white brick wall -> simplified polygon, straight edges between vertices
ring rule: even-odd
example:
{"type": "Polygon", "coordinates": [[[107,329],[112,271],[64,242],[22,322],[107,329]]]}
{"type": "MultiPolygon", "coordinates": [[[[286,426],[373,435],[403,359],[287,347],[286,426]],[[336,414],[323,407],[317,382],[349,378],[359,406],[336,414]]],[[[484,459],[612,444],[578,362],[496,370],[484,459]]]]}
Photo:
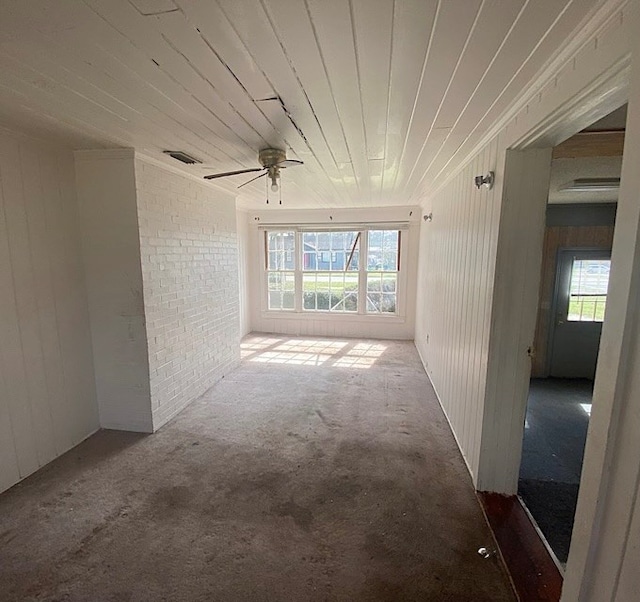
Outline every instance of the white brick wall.
{"type": "Polygon", "coordinates": [[[153,419],[154,429],[158,428],[237,365],[239,361],[239,316],[238,261],[235,202],[232,196],[218,191],[211,186],[169,171],[137,157],[135,164],[143,284],[148,343],[153,419]]]}

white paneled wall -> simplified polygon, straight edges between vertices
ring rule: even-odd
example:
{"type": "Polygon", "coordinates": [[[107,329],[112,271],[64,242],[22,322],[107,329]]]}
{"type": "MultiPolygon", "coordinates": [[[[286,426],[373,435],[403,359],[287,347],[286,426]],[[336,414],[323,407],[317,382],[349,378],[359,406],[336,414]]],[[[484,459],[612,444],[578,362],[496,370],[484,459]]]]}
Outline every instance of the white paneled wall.
{"type": "MultiPolygon", "coordinates": [[[[422,225],[418,280],[415,341],[478,488],[505,493],[515,493],[522,440],[523,419],[526,400],[522,377],[527,367],[527,303],[531,290],[523,286],[522,275],[535,261],[530,248],[526,219],[535,219],[535,208],[524,203],[524,194],[516,197],[504,186],[507,148],[521,148],[538,137],[538,146],[551,146],[624,103],[625,74],[629,58],[629,28],[625,8],[591,30],[593,39],[534,86],[506,126],[485,136],[486,143],[466,166],[422,203],[425,211],[433,213],[433,221],[422,225]],[[496,183],[492,191],[474,189],[473,176],[496,170],[496,183]],[[550,123],[560,115],[566,116],[565,124],[556,125],[552,134],[550,123]],[[597,101],[584,97],[590,92],[597,101]],[[519,254],[519,243],[526,251],[519,254]],[[509,270],[515,264],[520,270],[509,270]]],[[[532,273],[535,282],[539,271],[539,263],[532,273]]],[[[537,182],[547,177],[543,169],[537,182]]]]}
{"type": "Polygon", "coordinates": [[[239,309],[238,256],[235,203],[233,197],[208,184],[175,173],[137,157],[135,164],[146,325],[147,331],[153,425],[154,431],[239,364],[239,309]]]}
{"type": "Polygon", "coordinates": [[[0,131],[0,491],[4,490],[80,442],[98,428],[98,419],[86,293],[81,259],[73,155],[66,149],[56,148],[4,131],[0,131]]]}
{"type": "Polygon", "coordinates": [[[432,201],[425,212],[432,214],[432,221],[422,223],[418,281],[415,342],[472,474],[476,478],[478,471],[486,375],[501,188],[500,182],[491,190],[477,190],[473,184],[473,176],[495,169],[498,160],[499,139],[496,139],[432,201]]]}

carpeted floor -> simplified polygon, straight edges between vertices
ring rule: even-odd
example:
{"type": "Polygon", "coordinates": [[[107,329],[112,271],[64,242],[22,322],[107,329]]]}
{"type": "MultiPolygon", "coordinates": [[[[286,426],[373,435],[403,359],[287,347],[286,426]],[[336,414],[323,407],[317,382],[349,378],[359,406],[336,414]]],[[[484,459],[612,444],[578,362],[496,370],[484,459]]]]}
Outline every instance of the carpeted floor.
{"type": "Polygon", "coordinates": [[[591,405],[593,382],[582,379],[549,379],[531,379],[520,474],[519,493],[560,562],[566,563],[569,549],[576,506],[591,405]]]}
{"type": "Polygon", "coordinates": [[[314,601],[513,601],[514,597],[508,579],[496,557],[485,560],[477,554],[478,547],[492,545],[471,481],[412,343],[252,336],[245,340],[243,365],[153,436],[102,431],[0,497],[0,599],[4,601],[314,601]]]}

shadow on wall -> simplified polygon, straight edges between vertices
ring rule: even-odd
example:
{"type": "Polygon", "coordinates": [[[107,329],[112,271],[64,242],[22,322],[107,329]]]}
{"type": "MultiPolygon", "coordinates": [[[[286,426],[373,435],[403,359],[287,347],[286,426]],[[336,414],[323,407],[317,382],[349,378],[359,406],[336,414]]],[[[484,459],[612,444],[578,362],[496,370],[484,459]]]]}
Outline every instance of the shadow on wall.
{"type": "Polygon", "coordinates": [[[250,341],[241,344],[241,356],[243,360],[260,363],[297,365],[308,366],[327,366],[341,368],[353,368],[368,369],[375,364],[388,347],[384,343],[374,342],[310,339],[295,339],[285,340],[273,337],[252,337],[250,341]]]}

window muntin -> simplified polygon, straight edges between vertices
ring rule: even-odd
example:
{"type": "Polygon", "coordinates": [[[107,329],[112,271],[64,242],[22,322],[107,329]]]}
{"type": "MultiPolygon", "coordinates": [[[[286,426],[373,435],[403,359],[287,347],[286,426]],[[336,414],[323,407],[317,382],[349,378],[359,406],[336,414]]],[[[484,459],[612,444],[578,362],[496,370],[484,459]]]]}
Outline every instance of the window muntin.
{"type": "Polygon", "coordinates": [[[268,310],[295,310],[295,261],[296,233],[292,231],[267,231],[265,235],[266,265],[267,273],[267,296],[268,310]]]}
{"type": "Polygon", "coordinates": [[[610,267],[610,259],[574,259],[572,264],[567,317],[567,321],[596,322],[602,322],[604,319],[610,267]]]}
{"type": "Polygon", "coordinates": [[[302,276],[303,288],[303,310],[310,311],[358,312],[358,290],[359,278],[357,272],[335,272],[304,272],[302,276]]]}
{"type": "Polygon", "coordinates": [[[303,252],[302,275],[303,300],[302,307],[303,311],[358,312],[358,295],[359,279],[358,272],[360,231],[319,231],[302,233],[303,252]]]}
{"type": "Polygon", "coordinates": [[[398,294],[401,234],[399,230],[366,229],[349,231],[265,231],[265,245],[267,281],[267,306],[269,310],[291,310],[304,312],[378,314],[394,315],[398,313],[398,294]],[[296,256],[299,262],[296,266],[296,256]]]}
{"type": "Polygon", "coordinates": [[[400,254],[400,230],[368,230],[366,292],[366,313],[395,314],[397,306],[397,290],[400,254]]]}
{"type": "Polygon", "coordinates": [[[328,232],[302,232],[303,254],[303,260],[302,267],[303,271],[316,271],[320,272],[331,271],[358,271],[360,231],[328,232]]]}

